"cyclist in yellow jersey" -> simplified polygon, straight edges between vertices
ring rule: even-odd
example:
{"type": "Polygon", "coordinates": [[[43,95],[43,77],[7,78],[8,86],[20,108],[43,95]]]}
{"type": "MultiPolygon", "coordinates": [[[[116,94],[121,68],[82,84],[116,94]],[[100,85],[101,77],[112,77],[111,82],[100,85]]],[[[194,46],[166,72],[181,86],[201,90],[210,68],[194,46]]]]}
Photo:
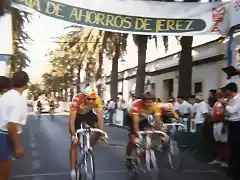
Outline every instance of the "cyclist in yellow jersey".
{"type": "Polygon", "coordinates": [[[126,165],[128,169],[131,169],[132,167],[131,154],[135,146],[136,142],[135,140],[138,136],[137,132],[140,130],[144,130],[144,129],[149,127],[149,123],[147,119],[148,114],[149,115],[154,115],[155,117],[155,125],[156,129],[161,129],[161,116],[160,111],[156,103],[153,102],[153,97],[151,93],[146,91],[143,95],[142,99],[138,99],[132,102],[131,106],[129,107],[126,119],[126,124],[129,126],[130,130],[129,139],[130,137],[128,144],[126,148],[126,165]]]}
{"type": "MultiPolygon", "coordinates": [[[[75,168],[76,170],[77,150],[78,139],[75,135],[76,130],[80,128],[82,122],[86,122],[89,126],[95,128],[100,128],[102,131],[104,127],[103,114],[103,104],[101,99],[96,93],[93,88],[89,87],[87,87],[84,91],[78,94],[73,98],[70,111],[69,124],[69,128],[71,136],[72,141],[70,149],[70,157],[71,175],[71,179],[76,179],[76,175],[75,168]],[[97,108],[97,114],[93,113],[93,109],[97,108]]],[[[97,133],[96,133],[91,136],[91,146],[94,146],[97,142],[101,136],[97,133]]]]}
{"type": "Polygon", "coordinates": [[[158,107],[160,108],[161,116],[162,119],[164,123],[171,123],[171,118],[176,118],[174,119],[179,120],[179,116],[177,112],[174,109],[172,103],[158,103],[158,107]]]}

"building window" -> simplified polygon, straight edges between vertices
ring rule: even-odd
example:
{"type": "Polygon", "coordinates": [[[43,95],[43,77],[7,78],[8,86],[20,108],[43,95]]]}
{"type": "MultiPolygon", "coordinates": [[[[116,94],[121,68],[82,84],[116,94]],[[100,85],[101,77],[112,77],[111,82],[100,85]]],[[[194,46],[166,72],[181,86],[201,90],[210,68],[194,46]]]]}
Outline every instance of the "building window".
{"type": "Polygon", "coordinates": [[[203,88],[202,85],[203,87],[202,82],[197,82],[195,83],[194,84],[194,92],[195,94],[200,93],[202,93],[203,88]]]}

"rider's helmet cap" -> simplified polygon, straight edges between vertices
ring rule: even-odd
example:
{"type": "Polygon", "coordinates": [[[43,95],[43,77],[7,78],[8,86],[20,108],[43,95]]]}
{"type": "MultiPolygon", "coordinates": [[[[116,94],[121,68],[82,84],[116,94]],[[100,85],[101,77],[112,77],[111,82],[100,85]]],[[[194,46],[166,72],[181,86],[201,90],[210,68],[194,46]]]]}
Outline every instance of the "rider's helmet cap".
{"type": "Polygon", "coordinates": [[[154,98],[151,92],[147,91],[143,93],[143,98],[141,99],[146,100],[153,100],[154,98]]]}
{"type": "Polygon", "coordinates": [[[90,86],[88,87],[87,88],[83,90],[83,94],[88,97],[91,98],[96,99],[96,95],[97,97],[95,90],[91,87],[90,86]]]}

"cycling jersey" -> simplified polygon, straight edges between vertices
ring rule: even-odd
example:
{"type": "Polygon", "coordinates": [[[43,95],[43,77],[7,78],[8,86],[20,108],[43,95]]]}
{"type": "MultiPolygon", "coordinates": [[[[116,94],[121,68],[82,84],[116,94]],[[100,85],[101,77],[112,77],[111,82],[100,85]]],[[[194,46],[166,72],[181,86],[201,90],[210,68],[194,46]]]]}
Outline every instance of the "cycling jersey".
{"type": "Polygon", "coordinates": [[[169,112],[173,115],[174,118],[179,119],[179,117],[177,113],[174,109],[172,103],[160,103],[159,102],[158,107],[160,110],[161,113],[162,111],[162,115],[167,115],[168,111],[169,112]]]}
{"type": "Polygon", "coordinates": [[[130,116],[134,115],[138,115],[142,116],[155,114],[156,115],[160,115],[160,110],[155,102],[154,104],[153,102],[152,107],[146,109],[144,106],[144,100],[140,99],[136,99],[138,100],[133,101],[130,107],[128,108],[128,112],[130,116]]]}
{"type": "Polygon", "coordinates": [[[86,97],[83,93],[80,93],[76,95],[73,99],[71,105],[71,111],[77,111],[78,114],[85,114],[89,112],[91,110],[95,108],[103,108],[103,104],[101,99],[98,95],[96,98],[95,102],[92,104],[87,104],[85,100],[85,96],[86,97]]]}

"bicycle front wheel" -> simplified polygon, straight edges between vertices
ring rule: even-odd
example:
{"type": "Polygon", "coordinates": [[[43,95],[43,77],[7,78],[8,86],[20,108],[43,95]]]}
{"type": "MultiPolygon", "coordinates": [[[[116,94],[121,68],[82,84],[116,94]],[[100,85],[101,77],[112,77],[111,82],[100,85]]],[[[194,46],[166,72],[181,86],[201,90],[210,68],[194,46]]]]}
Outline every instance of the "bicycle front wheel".
{"type": "Polygon", "coordinates": [[[180,169],[181,161],[180,152],[178,147],[177,142],[171,139],[170,138],[169,144],[169,148],[167,153],[168,157],[169,164],[171,168],[175,171],[180,169]]]}
{"type": "Polygon", "coordinates": [[[88,150],[88,151],[85,155],[83,162],[83,166],[81,179],[79,177],[79,180],[91,180],[95,180],[96,176],[95,171],[95,165],[94,156],[92,150],[88,150]]]}

